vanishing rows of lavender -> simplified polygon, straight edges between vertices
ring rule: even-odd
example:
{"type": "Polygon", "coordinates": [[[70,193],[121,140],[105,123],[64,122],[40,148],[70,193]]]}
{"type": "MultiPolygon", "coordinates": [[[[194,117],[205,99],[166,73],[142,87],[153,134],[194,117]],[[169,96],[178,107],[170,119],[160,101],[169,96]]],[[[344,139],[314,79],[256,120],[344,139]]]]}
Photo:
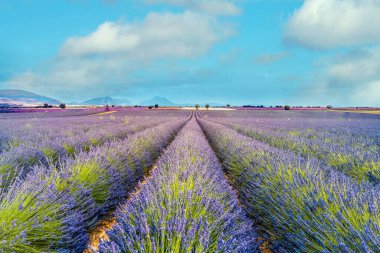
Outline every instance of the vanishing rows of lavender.
{"type": "Polygon", "coordinates": [[[221,159],[232,183],[238,192],[241,201],[246,211],[254,220],[258,233],[270,242],[272,250],[276,252],[380,252],[380,190],[378,182],[380,167],[379,152],[380,120],[379,116],[328,112],[314,113],[298,112],[207,112],[201,113],[199,121],[209,140],[221,159]]]}
{"type": "Polygon", "coordinates": [[[326,166],[330,167],[335,170],[343,172],[360,182],[364,180],[376,184],[380,183],[380,121],[378,115],[361,115],[349,113],[323,112],[292,112],[286,113],[274,111],[270,113],[254,112],[242,112],[231,115],[227,113],[210,113],[205,116],[212,120],[223,124],[243,134],[270,145],[274,147],[289,150],[304,157],[314,157],[324,162],[326,166]]]}
{"type": "Polygon", "coordinates": [[[380,201],[378,181],[380,138],[380,118],[375,116],[329,112],[241,111],[201,111],[194,113],[183,110],[124,110],[110,114],[49,116],[38,114],[2,118],[0,124],[0,252],[169,252],[300,252],[380,252],[380,201]],[[93,232],[111,217],[113,221],[99,235],[93,232]]]}
{"type": "Polygon", "coordinates": [[[30,168],[34,165],[41,164],[47,165],[50,163],[59,166],[61,160],[67,157],[72,157],[79,152],[88,152],[91,147],[102,146],[105,142],[125,138],[131,134],[162,123],[173,117],[169,114],[161,113],[150,113],[139,111],[133,111],[126,113],[120,112],[117,114],[100,114],[84,117],[68,116],[70,117],[35,117],[31,118],[31,114],[23,114],[24,118],[1,120],[2,126],[0,130],[0,178],[2,177],[2,185],[12,183],[16,176],[23,175],[29,172],[30,168]]]}
{"type": "Polygon", "coordinates": [[[89,239],[88,232],[93,229],[109,210],[116,207],[135,187],[138,182],[149,170],[158,156],[174,138],[176,134],[189,119],[190,113],[182,111],[141,111],[135,112],[127,111],[113,114],[56,118],[40,117],[33,118],[27,114],[24,118],[1,120],[2,152],[0,156],[0,252],[83,252],[89,239]]]}
{"type": "Polygon", "coordinates": [[[158,161],[156,166],[144,185],[140,186],[141,190],[136,193],[126,204],[119,207],[116,216],[118,224],[108,233],[110,240],[103,242],[100,246],[100,252],[219,252],[257,252],[257,236],[252,223],[247,217],[238,202],[236,195],[227,181],[216,157],[195,119],[193,117],[180,132],[174,141],[158,161]]]}

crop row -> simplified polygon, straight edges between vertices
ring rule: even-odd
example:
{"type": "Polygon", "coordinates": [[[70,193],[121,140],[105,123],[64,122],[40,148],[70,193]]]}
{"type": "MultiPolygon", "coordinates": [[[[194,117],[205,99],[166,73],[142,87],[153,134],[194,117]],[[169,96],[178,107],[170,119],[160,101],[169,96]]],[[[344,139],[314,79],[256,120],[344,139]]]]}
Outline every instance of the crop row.
{"type": "MultiPolygon", "coordinates": [[[[277,148],[287,149],[300,154],[305,157],[314,157],[321,160],[328,166],[338,171],[341,171],[360,182],[364,180],[375,184],[380,183],[380,146],[375,139],[371,137],[371,132],[375,132],[375,128],[361,135],[352,133],[358,129],[349,131],[345,129],[331,131],[319,129],[318,131],[303,126],[287,131],[280,131],[276,129],[269,129],[274,126],[267,125],[261,126],[256,122],[243,119],[227,120],[218,120],[223,124],[243,134],[270,145],[277,148]]],[[[286,128],[287,122],[282,125],[286,128]]]]}
{"type": "Polygon", "coordinates": [[[39,143],[46,143],[57,140],[76,137],[81,139],[82,135],[92,137],[96,140],[97,138],[96,134],[103,135],[112,134],[121,128],[136,124],[138,122],[149,120],[151,121],[155,120],[158,121],[162,118],[166,118],[186,117],[186,113],[178,111],[171,112],[163,111],[153,113],[149,111],[120,111],[115,113],[101,115],[61,117],[27,118],[19,118],[3,119],[0,131],[0,152],[8,151],[14,148],[24,148],[30,146],[42,145],[39,143]],[[113,127],[115,131],[110,131],[113,127]]]}
{"type": "Polygon", "coordinates": [[[0,178],[0,186],[4,191],[13,181],[16,177],[23,177],[31,170],[33,166],[40,164],[49,165],[47,164],[60,165],[56,163],[68,157],[74,158],[78,152],[89,152],[91,148],[101,146],[108,142],[112,142],[113,140],[126,138],[132,134],[163,123],[166,121],[172,120],[172,118],[147,118],[145,119],[134,122],[127,125],[123,124],[110,124],[107,126],[102,126],[100,132],[95,129],[89,133],[83,133],[76,135],[63,137],[63,136],[51,140],[47,137],[42,141],[35,145],[23,146],[14,149],[0,154],[0,178]]]}
{"type": "Polygon", "coordinates": [[[165,119],[172,119],[178,117],[186,117],[185,113],[177,112],[163,112],[152,115],[149,111],[140,111],[136,112],[118,112],[113,114],[84,116],[80,117],[59,117],[37,118],[20,118],[1,120],[0,137],[0,151],[5,152],[17,148],[21,149],[33,146],[47,145],[51,142],[67,141],[70,145],[70,139],[77,138],[81,138],[92,139],[96,142],[104,136],[114,136],[124,128],[133,125],[142,121],[159,121],[165,119]]]}
{"type": "Polygon", "coordinates": [[[193,119],[182,130],[158,162],[150,177],[146,179],[146,183],[140,186],[140,190],[124,205],[119,208],[116,216],[117,224],[107,233],[111,241],[104,241],[100,246],[100,252],[165,252],[169,253],[188,252],[257,252],[257,237],[250,221],[245,215],[238,203],[236,195],[228,184],[219,165],[218,161],[195,119],[193,119]]]}
{"type": "Polygon", "coordinates": [[[365,182],[358,184],[344,174],[324,168],[323,164],[312,158],[305,158],[288,151],[271,147],[266,144],[240,134],[235,131],[220,124],[202,119],[198,120],[206,135],[222,160],[232,183],[238,191],[240,198],[248,213],[256,221],[260,234],[271,242],[273,251],[278,252],[380,252],[380,200],[379,189],[365,182]]]}
{"type": "Polygon", "coordinates": [[[84,152],[78,153],[75,159],[68,158],[63,161],[59,169],[52,166],[37,166],[23,181],[17,182],[4,194],[0,195],[0,252],[79,252],[83,251],[88,240],[87,232],[95,227],[97,221],[131,191],[152,165],[154,161],[188,119],[181,118],[133,135],[124,140],[110,142],[100,147],[92,149],[88,153],[84,152]]]}

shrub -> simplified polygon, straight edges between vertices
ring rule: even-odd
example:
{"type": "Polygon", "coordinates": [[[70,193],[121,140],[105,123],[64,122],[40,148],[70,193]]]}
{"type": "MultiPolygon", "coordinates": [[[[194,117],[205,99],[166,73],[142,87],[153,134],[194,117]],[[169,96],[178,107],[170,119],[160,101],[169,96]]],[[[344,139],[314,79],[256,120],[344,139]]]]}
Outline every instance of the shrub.
{"type": "Polygon", "coordinates": [[[324,164],[314,159],[306,159],[287,151],[274,148],[245,136],[239,134],[233,130],[206,120],[200,120],[201,125],[213,145],[220,155],[232,181],[239,192],[243,205],[247,208],[247,212],[256,219],[260,229],[271,241],[273,248],[276,252],[379,252],[380,246],[379,220],[380,214],[380,197],[378,189],[365,182],[358,184],[342,173],[329,170],[324,164]]]}
{"type": "Polygon", "coordinates": [[[158,162],[157,167],[147,181],[130,201],[120,208],[116,215],[117,225],[108,234],[111,242],[103,242],[100,246],[100,252],[208,252],[258,252],[257,245],[257,237],[250,220],[246,217],[238,203],[236,196],[227,183],[217,159],[197,124],[194,120],[187,124],[158,162]]]}

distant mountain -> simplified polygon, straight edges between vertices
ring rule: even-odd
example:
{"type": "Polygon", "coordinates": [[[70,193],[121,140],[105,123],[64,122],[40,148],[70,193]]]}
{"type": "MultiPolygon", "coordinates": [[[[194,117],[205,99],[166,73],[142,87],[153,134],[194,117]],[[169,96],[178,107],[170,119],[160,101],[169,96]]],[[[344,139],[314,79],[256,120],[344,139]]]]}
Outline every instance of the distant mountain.
{"type": "Polygon", "coordinates": [[[8,89],[10,90],[0,90],[0,103],[2,104],[6,104],[27,105],[40,105],[46,103],[50,104],[51,105],[56,105],[60,103],[60,101],[53,99],[49,97],[43,96],[30,92],[23,90],[14,90],[8,89]]]}
{"type": "Polygon", "coordinates": [[[139,105],[144,106],[148,106],[158,104],[160,106],[177,106],[176,104],[167,99],[168,98],[162,97],[157,96],[153,98],[152,99],[141,102],[139,105]]]}
{"type": "Polygon", "coordinates": [[[108,97],[100,97],[88,100],[81,103],[79,104],[88,105],[132,105],[131,101],[130,101],[127,99],[116,99],[106,96],[108,97]]]}

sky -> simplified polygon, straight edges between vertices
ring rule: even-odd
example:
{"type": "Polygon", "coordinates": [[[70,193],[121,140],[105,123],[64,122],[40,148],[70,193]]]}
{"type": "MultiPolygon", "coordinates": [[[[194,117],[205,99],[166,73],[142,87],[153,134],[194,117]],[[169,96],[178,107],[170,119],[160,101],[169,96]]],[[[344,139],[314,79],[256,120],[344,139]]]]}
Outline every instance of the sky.
{"type": "Polygon", "coordinates": [[[216,103],[236,105],[284,105],[380,106],[380,0],[119,0],[0,0],[0,89],[21,89],[52,97],[67,102],[82,101],[96,97],[109,96],[116,98],[127,98],[136,103],[157,96],[165,97],[176,103],[216,103]]]}

